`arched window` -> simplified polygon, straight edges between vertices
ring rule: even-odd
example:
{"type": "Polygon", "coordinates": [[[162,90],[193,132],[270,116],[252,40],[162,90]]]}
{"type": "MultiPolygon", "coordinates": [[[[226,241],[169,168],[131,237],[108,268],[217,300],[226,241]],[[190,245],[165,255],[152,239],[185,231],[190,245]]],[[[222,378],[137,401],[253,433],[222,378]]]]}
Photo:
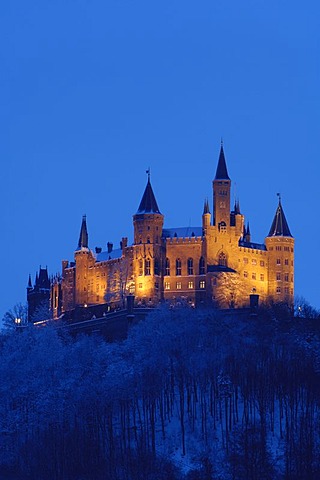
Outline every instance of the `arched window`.
{"type": "Polygon", "coordinates": [[[150,259],[146,259],[145,262],[145,274],[146,276],[151,274],[151,261],[150,259]]]}
{"type": "Polygon", "coordinates": [[[150,244],[150,237],[148,235],[147,239],[147,243],[150,244]]]}
{"type": "Polygon", "coordinates": [[[170,276],[170,262],[169,258],[166,258],[165,267],[165,274],[166,276],[170,276]]]}
{"type": "Polygon", "coordinates": [[[199,273],[200,275],[204,275],[205,273],[205,262],[203,257],[201,257],[199,263],[199,273]]]}
{"type": "Polygon", "coordinates": [[[218,226],[220,232],[225,232],[226,230],[226,223],[223,221],[219,223],[218,226]]]}
{"type": "Polygon", "coordinates": [[[181,275],[181,259],[179,258],[177,259],[176,260],[176,274],[177,276],[181,275]]]}
{"type": "Polygon", "coordinates": [[[194,274],[193,267],[193,260],[192,258],[188,258],[187,265],[187,267],[188,275],[192,275],[194,274]]]}
{"type": "Polygon", "coordinates": [[[221,266],[227,266],[227,258],[225,254],[225,252],[224,254],[223,252],[219,254],[218,260],[218,264],[221,266]]]}
{"type": "Polygon", "coordinates": [[[141,258],[139,261],[139,276],[142,276],[143,274],[143,261],[141,258]]]}

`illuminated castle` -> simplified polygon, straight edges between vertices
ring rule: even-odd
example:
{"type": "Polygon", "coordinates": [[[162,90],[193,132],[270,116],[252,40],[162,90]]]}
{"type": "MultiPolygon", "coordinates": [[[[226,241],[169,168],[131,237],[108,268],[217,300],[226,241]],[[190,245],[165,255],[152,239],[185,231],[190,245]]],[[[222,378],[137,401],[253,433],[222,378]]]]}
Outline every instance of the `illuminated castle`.
{"type": "Polygon", "coordinates": [[[250,293],[258,294],[262,302],[270,298],[277,302],[293,303],[294,287],[294,239],[291,234],[285,217],[280,198],[270,230],[263,245],[251,241],[249,225],[245,226],[244,216],[237,201],[231,210],[231,181],[228,175],[223,146],[221,146],[217,169],[213,183],[213,210],[211,215],[208,199],[204,204],[201,227],[164,228],[164,216],[160,211],[150,181],[150,173],[139,207],[133,218],[134,240],[132,245],[128,245],[127,238],[123,237],[118,250],[109,242],[106,252],[96,248],[94,253],[89,247],[86,217],[83,217],[78,245],[73,262],[62,261],[62,274],[54,280],[51,286],[50,302],[54,317],[80,306],[105,305],[107,309],[123,306],[125,298],[129,293],[134,294],[136,304],[154,305],[163,300],[172,303],[198,305],[218,305],[225,308],[248,305],[250,293]]]}

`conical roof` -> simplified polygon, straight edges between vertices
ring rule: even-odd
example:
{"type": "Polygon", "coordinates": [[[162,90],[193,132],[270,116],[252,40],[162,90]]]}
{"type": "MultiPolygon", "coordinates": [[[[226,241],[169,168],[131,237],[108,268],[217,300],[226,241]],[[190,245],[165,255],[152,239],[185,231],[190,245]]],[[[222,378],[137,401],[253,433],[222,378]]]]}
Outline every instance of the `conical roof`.
{"type": "Polygon", "coordinates": [[[269,233],[268,237],[275,236],[281,236],[292,237],[283,209],[281,204],[281,200],[279,198],[279,202],[272,224],[269,233]]]}
{"type": "Polygon", "coordinates": [[[219,157],[216,173],[215,178],[215,180],[230,180],[229,176],[228,175],[225,157],[224,153],[223,144],[221,144],[220,152],[219,157]]]}
{"type": "Polygon", "coordinates": [[[137,214],[154,213],[160,214],[160,213],[150,181],[150,175],[148,175],[148,181],[141,201],[138,209],[137,214]]]}
{"type": "Polygon", "coordinates": [[[86,215],[84,215],[82,219],[82,221],[79,239],[78,244],[78,249],[84,248],[88,248],[88,236],[86,220],[86,215]]]}
{"type": "Polygon", "coordinates": [[[208,199],[206,199],[204,203],[203,215],[204,214],[210,214],[210,211],[208,199]]]}

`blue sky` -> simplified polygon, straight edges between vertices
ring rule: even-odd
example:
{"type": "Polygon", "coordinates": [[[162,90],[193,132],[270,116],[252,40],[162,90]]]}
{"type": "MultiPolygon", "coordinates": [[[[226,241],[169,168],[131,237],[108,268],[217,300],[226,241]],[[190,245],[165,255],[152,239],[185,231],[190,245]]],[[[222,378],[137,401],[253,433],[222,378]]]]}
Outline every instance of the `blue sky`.
{"type": "Polygon", "coordinates": [[[17,302],[25,300],[25,290],[29,272],[33,275],[40,265],[48,265],[50,274],[59,271],[61,259],[72,259],[78,238],[82,214],[87,213],[90,247],[103,246],[110,240],[117,246],[122,236],[132,237],[132,216],[137,210],[146,182],[146,170],[150,165],[152,184],[167,226],[200,225],[204,198],[211,197],[211,182],[214,176],[222,135],[229,170],[242,210],[250,224],[253,241],[262,242],[269,230],[277,204],[276,192],[281,192],[283,205],[290,228],[296,239],[296,292],[320,309],[319,286],[320,257],[317,253],[320,241],[319,203],[320,103],[320,6],[318,2],[279,1],[151,0],[18,0],[2,3],[0,13],[0,127],[2,263],[0,315],[17,302]]]}

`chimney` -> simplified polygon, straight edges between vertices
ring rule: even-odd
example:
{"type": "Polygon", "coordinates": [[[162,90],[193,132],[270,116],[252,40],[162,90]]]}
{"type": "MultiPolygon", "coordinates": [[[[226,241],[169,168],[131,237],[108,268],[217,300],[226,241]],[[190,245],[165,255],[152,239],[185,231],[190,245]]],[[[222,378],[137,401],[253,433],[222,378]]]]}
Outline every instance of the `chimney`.
{"type": "Polygon", "coordinates": [[[100,254],[102,250],[102,248],[100,247],[95,247],[95,252],[96,254],[100,254]]]}
{"type": "Polygon", "coordinates": [[[128,242],[128,238],[126,237],[122,237],[122,239],[120,243],[120,247],[122,250],[123,251],[127,246],[128,242]]]}
{"type": "Polygon", "coordinates": [[[112,252],[113,248],[113,243],[109,242],[107,244],[107,252],[110,253],[112,252]]]}

